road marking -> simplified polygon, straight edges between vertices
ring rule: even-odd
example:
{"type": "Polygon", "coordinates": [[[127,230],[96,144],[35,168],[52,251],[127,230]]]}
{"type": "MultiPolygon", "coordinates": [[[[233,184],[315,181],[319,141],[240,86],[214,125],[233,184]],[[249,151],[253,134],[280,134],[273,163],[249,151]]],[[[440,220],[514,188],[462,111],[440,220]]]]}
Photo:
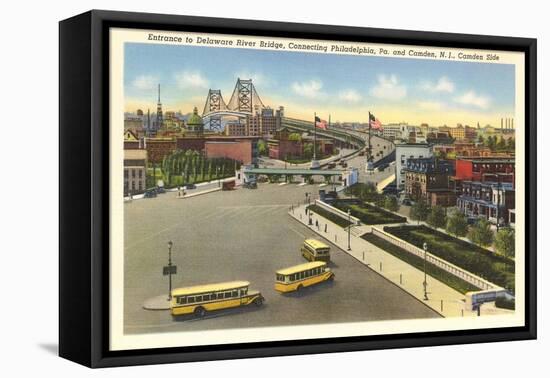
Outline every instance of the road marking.
{"type": "Polygon", "coordinates": [[[303,234],[295,229],[290,227],[291,226],[287,226],[288,228],[289,229],[305,239],[306,237],[307,236],[303,234]]]}

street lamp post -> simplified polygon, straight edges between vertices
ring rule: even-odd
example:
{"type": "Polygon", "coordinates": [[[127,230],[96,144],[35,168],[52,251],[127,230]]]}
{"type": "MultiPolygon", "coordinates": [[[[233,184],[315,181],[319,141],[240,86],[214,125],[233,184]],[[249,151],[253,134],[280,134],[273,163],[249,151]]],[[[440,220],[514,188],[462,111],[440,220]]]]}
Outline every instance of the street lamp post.
{"type": "Polygon", "coordinates": [[[351,221],[351,212],[349,208],[347,212],[348,214],[348,224],[349,222],[348,229],[348,246],[347,250],[350,251],[351,249],[350,243],[350,239],[351,221]]]}
{"type": "Polygon", "coordinates": [[[171,300],[172,298],[171,294],[172,288],[172,280],[171,278],[173,273],[172,270],[173,270],[172,265],[171,252],[173,244],[172,240],[168,241],[168,250],[169,254],[168,259],[168,269],[169,283],[169,287],[168,300],[171,300]]]}
{"type": "Polygon", "coordinates": [[[426,242],[423,243],[424,255],[424,280],[423,284],[424,292],[424,300],[428,300],[427,291],[427,281],[426,266],[427,252],[428,246],[426,242]]]}

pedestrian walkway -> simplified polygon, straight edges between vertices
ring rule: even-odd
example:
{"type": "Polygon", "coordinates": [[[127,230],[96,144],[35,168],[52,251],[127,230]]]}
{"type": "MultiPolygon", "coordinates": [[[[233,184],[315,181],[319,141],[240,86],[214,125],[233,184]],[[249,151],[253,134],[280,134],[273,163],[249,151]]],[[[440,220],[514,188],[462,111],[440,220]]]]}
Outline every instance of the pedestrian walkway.
{"type": "MultiPolygon", "coordinates": [[[[357,260],[424,303],[442,316],[447,317],[477,316],[477,312],[466,310],[464,302],[465,296],[441,282],[427,275],[427,300],[424,299],[424,272],[415,268],[356,235],[362,235],[366,232],[371,232],[371,226],[352,226],[348,240],[348,230],[340,227],[334,223],[314,213],[306,216],[306,204],[291,208],[289,212],[290,216],[344,251],[357,260]],[[312,225],[308,225],[310,217],[312,225]]],[[[482,305],[481,310],[481,316],[491,314],[510,314],[508,310],[499,309],[489,305],[482,305]]]]}

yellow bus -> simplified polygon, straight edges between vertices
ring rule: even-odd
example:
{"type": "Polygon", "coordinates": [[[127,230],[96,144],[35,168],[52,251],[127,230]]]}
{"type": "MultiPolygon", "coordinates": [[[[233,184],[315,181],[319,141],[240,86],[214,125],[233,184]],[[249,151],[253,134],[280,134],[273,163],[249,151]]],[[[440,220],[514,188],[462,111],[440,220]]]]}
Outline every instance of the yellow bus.
{"type": "Polygon", "coordinates": [[[276,275],[275,290],[284,293],[294,291],[299,291],[303,288],[309,286],[334,279],[334,273],[327,266],[326,262],[317,261],[302,264],[276,271],[276,275]]]}
{"type": "Polygon", "coordinates": [[[306,260],[311,261],[321,261],[330,262],[330,247],[326,244],[318,240],[314,239],[306,239],[303,244],[301,251],[302,255],[306,260]]]}
{"type": "Polygon", "coordinates": [[[249,290],[250,283],[246,281],[234,281],[227,282],[195,286],[179,288],[172,290],[171,312],[173,316],[192,314],[198,317],[203,317],[207,312],[212,311],[249,305],[253,304],[260,307],[265,299],[258,290],[249,290]]]}

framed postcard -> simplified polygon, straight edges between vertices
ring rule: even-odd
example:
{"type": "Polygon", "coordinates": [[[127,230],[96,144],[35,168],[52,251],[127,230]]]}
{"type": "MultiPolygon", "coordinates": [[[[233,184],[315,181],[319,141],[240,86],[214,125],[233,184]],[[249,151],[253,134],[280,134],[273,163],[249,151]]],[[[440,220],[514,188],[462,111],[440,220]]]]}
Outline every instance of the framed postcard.
{"type": "Polygon", "coordinates": [[[60,356],[95,367],[528,339],[536,338],[535,268],[536,256],[536,40],[531,39],[100,11],[94,11],[60,22],[60,356]]]}

